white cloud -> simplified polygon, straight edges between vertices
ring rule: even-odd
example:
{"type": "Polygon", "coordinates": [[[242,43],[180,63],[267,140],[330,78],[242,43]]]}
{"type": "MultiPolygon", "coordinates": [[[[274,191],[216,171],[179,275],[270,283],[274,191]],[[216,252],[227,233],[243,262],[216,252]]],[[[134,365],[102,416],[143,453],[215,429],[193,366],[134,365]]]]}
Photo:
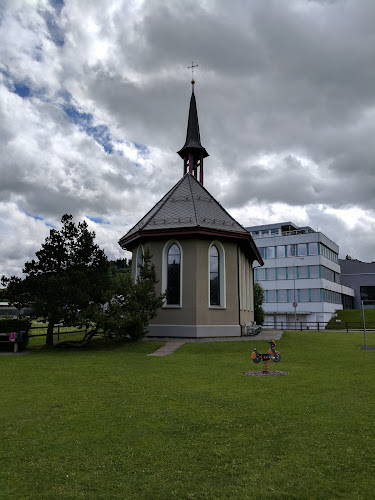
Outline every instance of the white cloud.
{"type": "Polygon", "coordinates": [[[43,221],[58,225],[63,213],[72,213],[78,218],[104,218],[109,224],[89,223],[111,259],[123,254],[116,241],[134,224],[177,182],[182,173],[182,162],[175,152],[184,144],[189,96],[190,60],[197,61],[196,88],[202,142],[211,156],[205,161],[205,186],[244,226],[288,220],[318,228],[339,244],[343,254],[369,261],[374,260],[373,237],[375,210],[373,156],[375,121],[373,20],[375,7],[373,0],[336,2],[290,1],[227,2],[223,0],[167,2],[160,0],[142,1],[80,2],[68,0],[59,8],[46,1],[7,1],[1,12],[0,49],[0,208],[7,221],[0,224],[1,231],[10,245],[0,245],[0,273],[19,273],[23,265],[39,247],[50,229],[43,221]],[[27,245],[16,245],[26,235],[27,245]]]}

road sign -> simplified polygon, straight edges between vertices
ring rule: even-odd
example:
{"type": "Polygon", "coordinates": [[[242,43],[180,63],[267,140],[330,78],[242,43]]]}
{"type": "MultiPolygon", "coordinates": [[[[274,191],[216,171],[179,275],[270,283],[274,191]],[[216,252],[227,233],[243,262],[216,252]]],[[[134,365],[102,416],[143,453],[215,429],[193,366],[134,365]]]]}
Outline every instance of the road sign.
{"type": "Polygon", "coordinates": [[[296,303],[298,302],[294,302],[293,305],[294,308],[296,308],[298,304],[296,303]]]}

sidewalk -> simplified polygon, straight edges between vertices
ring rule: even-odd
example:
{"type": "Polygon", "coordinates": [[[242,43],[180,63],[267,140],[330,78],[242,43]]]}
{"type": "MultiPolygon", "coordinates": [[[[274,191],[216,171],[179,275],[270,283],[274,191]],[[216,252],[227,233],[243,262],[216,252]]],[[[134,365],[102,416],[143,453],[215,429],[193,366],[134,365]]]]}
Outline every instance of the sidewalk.
{"type": "Polygon", "coordinates": [[[165,342],[165,345],[161,347],[153,353],[147,355],[150,356],[164,356],[169,355],[177,351],[184,343],[199,343],[222,342],[239,342],[278,340],[282,337],[283,331],[275,330],[266,330],[255,336],[235,337],[224,337],[190,338],[179,338],[157,337],[147,337],[143,339],[146,341],[160,341],[165,342]]]}

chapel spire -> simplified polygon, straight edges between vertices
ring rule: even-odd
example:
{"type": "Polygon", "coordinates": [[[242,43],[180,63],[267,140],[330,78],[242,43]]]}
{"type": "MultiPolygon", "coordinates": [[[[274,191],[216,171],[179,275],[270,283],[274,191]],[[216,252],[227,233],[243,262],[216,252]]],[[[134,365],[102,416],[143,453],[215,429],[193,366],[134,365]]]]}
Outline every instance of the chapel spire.
{"type": "MultiPolygon", "coordinates": [[[[180,151],[178,151],[179,156],[184,160],[184,171],[183,169],[184,176],[188,171],[196,177],[203,186],[203,159],[209,155],[204,147],[201,145],[199,127],[198,116],[194,88],[195,82],[193,78],[191,82],[192,86],[192,93],[190,103],[186,140],[184,145],[180,151]]],[[[195,67],[193,64],[192,69],[195,67]]]]}

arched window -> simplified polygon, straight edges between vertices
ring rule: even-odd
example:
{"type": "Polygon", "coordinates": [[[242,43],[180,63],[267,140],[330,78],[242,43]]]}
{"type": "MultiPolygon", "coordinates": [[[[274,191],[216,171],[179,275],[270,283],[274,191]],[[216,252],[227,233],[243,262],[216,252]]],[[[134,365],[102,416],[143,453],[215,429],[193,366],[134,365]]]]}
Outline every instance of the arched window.
{"type": "Polygon", "coordinates": [[[210,268],[209,272],[210,274],[210,305],[215,305],[220,306],[220,257],[219,252],[216,246],[212,245],[210,249],[210,268]]]}
{"type": "Polygon", "coordinates": [[[144,250],[142,245],[140,245],[137,250],[135,263],[136,263],[135,277],[135,281],[137,281],[140,274],[141,268],[143,266],[144,260],[144,250]]]}
{"type": "Polygon", "coordinates": [[[167,288],[166,286],[167,296],[166,301],[167,305],[180,305],[181,299],[181,252],[179,247],[175,242],[168,248],[167,261],[167,288]]]}
{"type": "Polygon", "coordinates": [[[209,246],[209,306],[226,307],[225,286],[225,256],[224,249],[221,243],[216,241],[209,246]]]}

